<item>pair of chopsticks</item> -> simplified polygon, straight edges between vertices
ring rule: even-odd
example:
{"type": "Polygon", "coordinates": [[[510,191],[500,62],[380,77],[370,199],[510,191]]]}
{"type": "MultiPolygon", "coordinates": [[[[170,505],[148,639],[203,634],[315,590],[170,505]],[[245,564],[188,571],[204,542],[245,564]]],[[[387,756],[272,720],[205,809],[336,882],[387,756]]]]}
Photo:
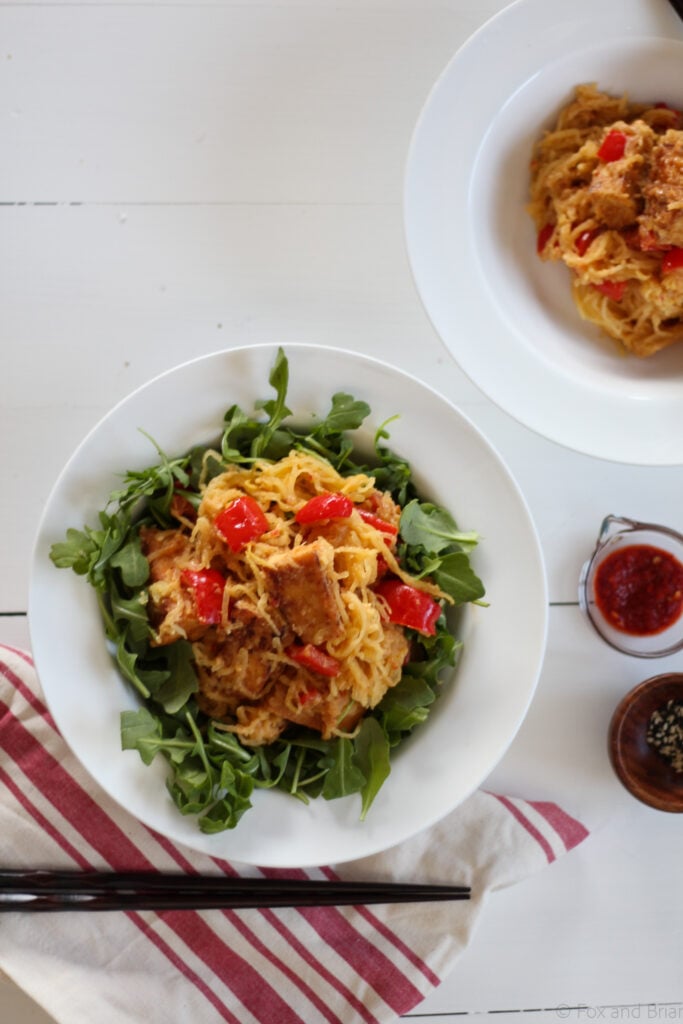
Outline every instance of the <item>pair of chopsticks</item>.
{"type": "Polygon", "coordinates": [[[0,912],[100,911],[111,910],[186,910],[332,906],[470,899],[470,889],[464,886],[315,880],[226,877],[138,872],[0,869],[0,912]]]}

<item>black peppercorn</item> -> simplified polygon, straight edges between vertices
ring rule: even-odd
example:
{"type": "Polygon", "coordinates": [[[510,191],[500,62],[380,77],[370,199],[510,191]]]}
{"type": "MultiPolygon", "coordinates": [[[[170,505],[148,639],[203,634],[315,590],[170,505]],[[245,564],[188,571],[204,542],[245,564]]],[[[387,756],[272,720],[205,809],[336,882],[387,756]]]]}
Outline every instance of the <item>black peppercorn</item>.
{"type": "Polygon", "coordinates": [[[683,772],[683,701],[671,699],[660,708],[654,711],[649,719],[646,737],[648,743],[672,768],[677,773],[683,772]]]}

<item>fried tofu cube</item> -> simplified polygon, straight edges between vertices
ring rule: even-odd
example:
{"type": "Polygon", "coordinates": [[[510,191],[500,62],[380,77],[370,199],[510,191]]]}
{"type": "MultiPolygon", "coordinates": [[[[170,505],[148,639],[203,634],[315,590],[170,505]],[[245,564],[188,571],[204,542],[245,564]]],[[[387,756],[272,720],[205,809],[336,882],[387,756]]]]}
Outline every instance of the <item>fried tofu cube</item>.
{"type": "Polygon", "coordinates": [[[293,549],[274,555],[264,569],[266,584],[270,599],[293,632],[305,642],[317,645],[340,638],[343,633],[343,608],[339,583],[334,570],[334,549],[328,541],[320,537],[311,543],[305,543],[293,549]]]}
{"type": "Polygon", "coordinates": [[[669,129],[653,148],[649,182],[644,188],[645,204],[643,212],[639,219],[641,231],[646,233],[660,246],[670,246],[683,247],[683,131],[669,129]]]}
{"type": "Polygon", "coordinates": [[[655,137],[651,128],[642,121],[637,121],[630,125],[618,121],[610,130],[621,131],[627,139],[623,157],[598,164],[593,173],[588,190],[588,194],[593,213],[598,221],[610,228],[619,229],[635,223],[641,207],[640,184],[655,137]]]}

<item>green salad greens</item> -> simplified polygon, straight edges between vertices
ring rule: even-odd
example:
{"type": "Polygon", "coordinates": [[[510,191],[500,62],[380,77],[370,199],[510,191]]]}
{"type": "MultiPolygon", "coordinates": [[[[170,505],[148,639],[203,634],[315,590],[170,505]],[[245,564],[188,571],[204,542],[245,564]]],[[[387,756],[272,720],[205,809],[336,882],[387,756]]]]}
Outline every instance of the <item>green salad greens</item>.
{"type": "Polygon", "coordinates": [[[171,515],[171,500],[178,494],[198,507],[200,470],[204,482],[234,464],[247,466],[257,459],[277,460],[296,449],[329,461],[342,476],[363,472],[374,477],[378,489],[388,491],[402,508],[397,554],[400,564],[416,577],[428,576],[459,605],[482,600],[485,588],[471,567],[469,555],[478,540],[477,533],[460,531],[448,511],[418,497],[407,462],[387,448],[387,423],[376,431],[373,455],[364,461],[359,455],[352,436],[370,413],[369,405],[343,392],[333,395],[328,416],[307,426],[293,425],[286,402],[289,370],[286,354],[280,348],[268,379],[276,397],[256,403],[251,414],[234,405],[226,411],[219,443],[195,447],[182,456],[170,458],[155,445],[157,462],[145,470],[125,472],[121,487],[112,492],[96,527],[68,528],[65,540],[51,546],[52,563],[86,577],[97,595],[106,634],[120,672],[139,695],[140,710],[121,712],[122,749],[136,750],[147,765],[161,754],[168,762],[167,788],[181,814],[196,815],[201,832],[212,833],[235,827],[250,805],[255,788],[277,788],[306,801],[320,796],[327,800],[358,793],[363,819],[389,773],[391,751],[427,717],[438,692],[442,669],[455,665],[461,644],[449,631],[443,609],[432,637],[410,630],[412,656],[399,681],[363,719],[355,735],[323,740],[318,732],[294,726],[270,745],[249,748],[230,732],[223,731],[197,707],[197,683],[191,643],[183,639],[163,647],[151,645],[153,630],[147,615],[148,562],[142,550],[139,530],[144,524],[167,528],[178,525],[171,515]]]}

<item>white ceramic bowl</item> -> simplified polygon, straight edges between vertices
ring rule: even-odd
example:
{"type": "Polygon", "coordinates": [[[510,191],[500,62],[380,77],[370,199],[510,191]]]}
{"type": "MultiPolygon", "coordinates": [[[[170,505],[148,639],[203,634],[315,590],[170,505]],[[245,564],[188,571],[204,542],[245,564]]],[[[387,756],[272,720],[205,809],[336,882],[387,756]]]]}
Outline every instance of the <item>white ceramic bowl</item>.
{"type": "Polygon", "coordinates": [[[390,446],[410,461],[420,490],[452,511],[462,529],[479,530],[482,540],[472,557],[475,569],[486,583],[489,607],[467,607],[461,626],[465,654],[427,722],[396,753],[390,775],[364,823],[360,823],[357,798],[303,804],[280,792],[260,791],[235,830],[211,836],[200,833],[194,820],[180,815],[165,792],[165,764],[160,758],[146,768],[135,751],[120,751],[119,711],[136,706],[136,699],[118,675],[106,647],[94,594],[87,582],[69,570],[55,568],[48,557],[51,544],[62,539],[67,528],[96,524],[96,515],[126,469],[141,469],[157,460],[141,427],[171,456],[219,435],[223,414],[235,402],[251,412],[255,400],[273,396],[267,380],[277,347],[265,345],[219,352],[173,369],[135,392],[110,412],[81,444],[58,479],[46,507],[35,546],[29,612],[32,646],[42,688],[61,733],[87,770],[113,798],[144,823],[172,839],[215,856],[265,866],[304,866],[345,861],[381,851],[437,821],[480,785],[504,753],[522,721],[536,686],[545,646],[547,605],[544,568],[537,536],[522,495],[496,452],[467,418],[434,391],[383,363],[349,352],[306,346],[286,346],[290,370],[288,404],[298,419],[328,412],[331,395],[341,389],[369,402],[372,412],[363,435],[370,444],[376,428],[394,414],[401,416],[390,425],[390,446]]]}
{"type": "Polygon", "coordinates": [[[407,248],[418,290],[435,328],[463,370],[500,407],[543,436],[586,454],[632,464],[667,465],[683,463],[683,433],[679,428],[683,389],[683,345],[675,345],[647,360],[620,356],[613,342],[580,317],[571,296],[569,272],[563,265],[540,262],[535,252],[536,230],[527,211],[531,146],[582,82],[594,82],[606,92],[683,107],[683,25],[665,0],[518,0],[478,31],[452,59],[430,93],[415,130],[407,164],[404,199],[407,248]]]}

